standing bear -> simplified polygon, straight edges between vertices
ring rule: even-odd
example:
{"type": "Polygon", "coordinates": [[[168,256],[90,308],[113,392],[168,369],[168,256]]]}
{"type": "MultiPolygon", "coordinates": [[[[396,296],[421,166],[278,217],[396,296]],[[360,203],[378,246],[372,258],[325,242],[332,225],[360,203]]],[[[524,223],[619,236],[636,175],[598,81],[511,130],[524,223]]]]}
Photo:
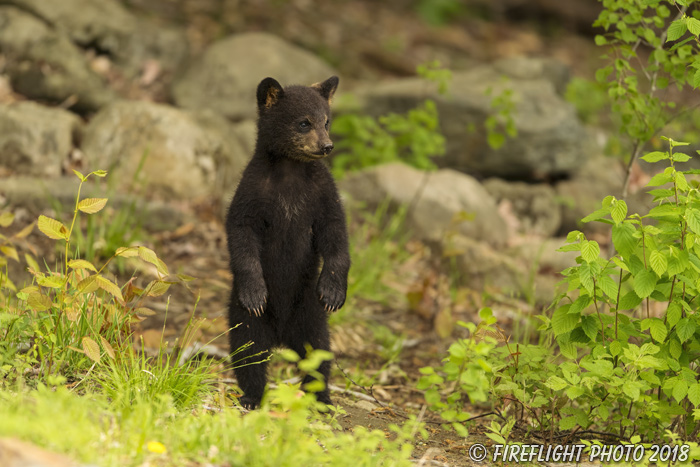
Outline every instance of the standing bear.
{"type": "MultiPolygon", "coordinates": [[[[227,214],[226,227],[233,286],[229,307],[230,327],[239,326],[230,331],[231,350],[235,351],[252,340],[252,345],[236,356],[235,374],[243,394],[241,402],[244,407],[254,408],[260,405],[267,379],[267,358],[273,347],[286,346],[305,358],[306,346],[329,351],[330,344],[327,314],[341,308],[345,302],[350,261],[345,214],[333,179],[322,159],[332,151],[333,145],[328,133],[330,122],[330,101],[338,85],[338,78],[334,76],[311,86],[289,86],[284,88],[273,78],[265,78],[257,88],[258,132],[255,152],[244,172],[227,214]]],[[[318,401],[331,404],[328,387],[330,363],[326,361],[318,368],[326,388],[316,394],[318,401]]],[[[314,378],[307,376],[302,383],[309,383],[314,378]]]]}

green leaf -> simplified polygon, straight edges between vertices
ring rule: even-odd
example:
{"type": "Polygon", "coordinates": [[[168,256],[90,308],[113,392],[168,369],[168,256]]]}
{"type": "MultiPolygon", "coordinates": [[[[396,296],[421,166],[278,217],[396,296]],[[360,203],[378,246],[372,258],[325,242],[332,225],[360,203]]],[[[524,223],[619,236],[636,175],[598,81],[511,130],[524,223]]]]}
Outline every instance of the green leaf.
{"type": "Polygon", "coordinates": [[[682,345],[678,340],[674,338],[670,341],[669,348],[669,352],[672,357],[677,360],[678,360],[681,355],[683,350],[682,345]]]}
{"type": "Polygon", "coordinates": [[[690,208],[686,210],[685,217],[688,226],[695,234],[700,234],[700,212],[696,209],[690,208]]]}
{"type": "Polygon", "coordinates": [[[68,262],[68,266],[73,269],[88,269],[97,272],[97,270],[93,264],[88,261],[80,259],[75,259],[68,262]]]}
{"type": "Polygon", "coordinates": [[[600,35],[596,35],[594,39],[594,41],[597,46],[601,46],[607,44],[608,42],[606,38],[604,36],[600,35]]]}
{"type": "Polygon", "coordinates": [[[3,212],[0,216],[0,227],[4,228],[10,226],[14,220],[15,215],[11,212],[3,212]]]}
{"type": "Polygon", "coordinates": [[[60,240],[67,240],[69,232],[67,228],[60,222],[54,219],[47,217],[43,215],[40,215],[38,221],[38,229],[43,233],[50,238],[60,240]]]}
{"type": "Polygon", "coordinates": [[[584,388],[580,386],[570,386],[565,392],[567,396],[570,400],[573,400],[582,395],[585,393],[585,388],[584,388]]]}
{"type": "Polygon", "coordinates": [[[639,399],[640,393],[639,383],[635,381],[626,381],[622,387],[623,392],[630,398],[635,401],[639,399]]]}
{"type": "Polygon", "coordinates": [[[697,69],[693,76],[692,82],[692,86],[695,88],[700,87],[700,69],[697,69]]]}
{"type": "Polygon", "coordinates": [[[649,263],[656,274],[660,277],[666,272],[667,268],[667,260],[664,254],[657,250],[652,250],[649,259],[649,263]]]}
{"type": "Polygon", "coordinates": [[[663,343],[667,337],[668,331],[663,321],[658,318],[651,318],[650,320],[651,322],[649,327],[650,333],[652,337],[655,341],[659,343],[663,343]]]}
{"type": "Polygon", "coordinates": [[[700,383],[694,383],[688,388],[687,395],[690,402],[696,407],[700,404],[700,383]]]}
{"type": "Polygon", "coordinates": [[[686,20],[686,25],[689,32],[697,37],[700,33],[700,22],[699,20],[692,17],[687,17],[686,20]]]}
{"type": "Polygon", "coordinates": [[[597,284],[600,289],[609,297],[614,300],[616,300],[618,291],[618,285],[615,280],[610,277],[606,275],[603,275],[599,277],[597,284]]]}
{"type": "Polygon", "coordinates": [[[561,390],[568,386],[568,383],[563,379],[557,376],[550,376],[545,382],[546,386],[555,391],[561,390]]]}
{"type": "Polygon", "coordinates": [[[650,217],[658,219],[663,219],[671,217],[678,217],[680,214],[680,210],[675,204],[665,203],[650,209],[648,214],[643,217],[650,217]]]}
{"type": "Polygon", "coordinates": [[[572,331],[577,325],[581,314],[569,313],[569,306],[562,306],[554,312],[551,323],[553,332],[557,336],[572,331]]]}
{"type": "Polygon", "coordinates": [[[682,314],[682,309],[681,305],[677,302],[670,303],[666,312],[666,321],[669,327],[671,328],[677,324],[681,318],[682,314]]]}
{"type": "Polygon", "coordinates": [[[582,257],[586,262],[591,263],[596,262],[600,252],[599,244],[595,241],[587,241],[582,244],[581,249],[582,257]]]}
{"type": "Polygon", "coordinates": [[[650,153],[649,153],[641,157],[641,159],[647,162],[652,163],[658,162],[662,160],[666,160],[670,158],[667,152],[655,151],[650,153]]]}
{"type": "Polygon", "coordinates": [[[615,356],[619,355],[622,349],[622,345],[621,344],[618,340],[615,340],[610,343],[609,347],[610,355],[615,356]]]}
{"type": "Polygon", "coordinates": [[[588,215],[581,220],[581,222],[586,223],[602,219],[606,216],[611,213],[611,207],[607,206],[599,209],[588,215]]]}
{"type": "Polygon", "coordinates": [[[673,161],[676,162],[685,162],[690,161],[691,157],[684,153],[677,152],[679,153],[673,153],[673,161]]]}
{"type": "Polygon", "coordinates": [[[99,170],[91,172],[91,174],[95,174],[94,175],[102,178],[106,176],[108,173],[107,171],[103,170],[99,170]]]}
{"type": "Polygon", "coordinates": [[[637,243],[637,239],[633,238],[636,231],[633,225],[627,222],[623,222],[612,227],[612,237],[613,243],[617,251],[621,254],[623,258],[628,258],[633,253],[637,243]]]}
{"type": "Polygon", "coordinates": [[[139,245],[138,250],[138,256],[143,260],[149,263],[154,265],[159,273],[165,276],[170,275],[167,267],[163,261],[159,259],[154,251],[148,248],[139,245]]]}
{"type": "Polygon", "coordinates": [[[628,210],[627,203],[623,200],[616,200],[612,206],[611,215],[612,219],[618,224],[626,218],[628,210]]]}
{"type": "Polygon", "coordinates": [[[105,198],[87,198],[80,201],[78,205],[78,209],[83,212],[89,214],[93,214],[98,212],[103,209],[106,204],[108,200],[105,198]]]}
{"type": "Polygon", "coordinates": [[[673,398],[679,403],[684,399],[688,392],[688,384],[684,380],[680,379],[676,381],[673,387],[672,394],[673,398]]]}
{"type": "Polygon", "coordinates": [[[92,360],[96,362],[100,362],[100,352],[98,344],[94,340],[89,337],[82,337],[82,345],[84,353],[92,360]]]}
{"type": "Polygon", "coordinates": [[[667,37],[666,42],[673,41],[677,40],[684,35],[688,28],[687,27],[686,23],[682,18],[671,23],[667,31],[667,37]]]}
{"type": "Polygon", "coordinates": [[[634,280],[634,290],[637,295],[642,298],[645,298],[651,295],[654,290],[657,281],[657,277],[655,273],[651,271],[645,270],[641,270],[637,275],[634,280]]]}
{"type": "Polygon", "coordinates": [[[618,308],[620,310],[631,310],[636,308],[641,303],[642,299],[634,291],[630,291],[624,295],[620,300],[618,308]]]}
{"type": "Polygon", "coordinates": [[[647,184],[647,186],[653,187],[654,186],[660,186],[671,182],[671,180],[672,180],[670,175],[664,172],[663,172],[653,176],[647,184]]]}
{"type": "Polygon", "coordinates": [[[74,174],[83,182],[86,180],[85,176],[80,172],[74,169],[73,170],[74,174]]]}
{"type": "Polygon", "coordinates": [[[678,171],[676,171],[674,176],[676,185],[678,189],[685,192],[689,189],[689,186],[684,174],[682,172],[678,171]]]}
{"type": "Polygon", "coordinates": [[[687,340],[692,337],[695,332],[696,325],[694,321],[688,318],[682,318],[676,325],[676,332],[681,344],[687,340]]]}
{"type": "Polygon", "coordinates": [[[579,278],[580,282],[589,294],[593,296],[594,283],[590,264],[584,261],[578,268],[579,278]]]}

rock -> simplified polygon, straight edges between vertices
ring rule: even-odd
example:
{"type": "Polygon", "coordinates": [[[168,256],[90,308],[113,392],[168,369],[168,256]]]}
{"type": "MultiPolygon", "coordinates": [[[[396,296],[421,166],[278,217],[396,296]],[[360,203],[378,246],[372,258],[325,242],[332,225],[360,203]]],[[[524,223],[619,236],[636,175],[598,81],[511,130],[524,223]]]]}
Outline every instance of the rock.
{"type": "Polygon", "coordinates": [[[0,438],[0,464],[4,467],[75,467],[79,465],[66,456],[48,451],[26,442],[13,438],[0,438]]]}
{"type": "Polygon", "coordinates": [[[135,76],[147,60],[157,60],[164,70],[175,71],[187,56],[188,46],[185,34],[182,30],[157,24],[137,17],[130,13],[118,0],[64,0],[56,1],[34,0],[0,0],[0,3],[15,5],[25,11],[30,12],[57,32],[81,47],[95,49],[98,53],[108,55],[131,77],[135,76]]]}
{"type": "Polygon", "coordinates": [[[79,138],[83,123],[77,116],[65,110],[47,107],[31,102],[26,101],[7,105],[0,105],[0,172],[12,175],[18,174],[48,177],[56,177],[61,174],[63,163],[67,161],[79,138]]]}
{"type": "Polygon", "coordinates": [[[456,233],[497,246],[505,245],[507,238],[507,229],[504,221],[497,212],[496,204],[488,193],[474,178],[450,169],[443,169],[436,172],[423,172],[403,164],[393,163],[374,167],[358,172],[339,182],[339,187],[355,199],[367,202],[371,206],[376,206],[388,199],[394,205],[410,205],[407,215],[407,222],[419,239],[441,243],[447,234],[456,233]]]}
{"type": "MultiPolygon", "coordinates": [[[[569,180],[559,182],[555,188],[561,204],[562,224],[559,233],[564,235],[572,230],[581,230],[588,234],[609,232],[610,225],[598,222],[580,223],[581,219],[600,208],[602,200],[609,195],[621,197],[625,174],[625,170],[621,161],[614,158],[599,156],[590,160],[569,180]]],[[[652,197],[643,190],[634,193],[630,193],[626,200],[628,207],[628,213],[635,213],[646,214],[652,205],[652,197]]]]}
{"type": "MultiPolygon", "coordinates": [[[[562,80],[553,76],[554,65],[534,59],[521,58],[477,67],[469,71],[454,73],[447,96],[440,96],[429,83],[419,78],[409,78],[360,86],[355,92],[359,106],[365,112],[375,116],[393,112],[404,113],[418,106],[427,99],[433,99],[438,107],[441,131],[447,140],[447,155],[434,160],[441,166],[479,175],[521,180],[537,180],[569,174],[582,165],[589,155],[588,135],[576,116],[574,108],[560,97],[553,83],[562,80]],[[514,108],[512,115],[517,131],[517,137],[507,139],[501,148],[494,150],[487,143],[486,119],[495,112],[491,104],[492,98],[501,94],[511,89],[514,108]]],[[[348,110],[337,107],[339,112],[348,110]]]]}
{"type": "Polygon", "coordinates": [[[450,252],[449,255],[454,257],[456,268],[460,275],[458,279],[462,284],[468,284],[471,289],[481,290],[486,287],[498,289],[503,293],[521,293],[527,282],[527,271],[523,265],[510,256],[495,249],[486,243],[461,235],[453,235],[443,243],[443,251],[450,252]]]}
{"type": "Polygon", "coordinates": [[[103,169],[113,172],[112,176],[117,178],[124,187],[133,183],[137,169],[144,158],[140,177],[145,181],[150,192],[167,198],[190,199],[199,196],[220,194],[234,175],[241,171],[248,156],[234,137],[223,118],[212,113],[198,116],[165,105],[139,101],[120,101],[105,107],[95,116],[86,129],[83,149],[90,170],[103,169]],[[208,122],[204,126],[200,121],[208,122]]]}
{"type": "Polygon", "coordinates": [[[306,85],[324,80],[335,73],[331,67],[311,53],[288,43],[273,35],[265,33],[243,33],[221,40],[208,47],[202,56],[192,62],[182,76],[174,82],[173,93],[175,101],[179,106],[191,109],[213,109],[233,120],[256,117],[255,91],[260,81],[266,77],[273,77],[285,86],[291,84],[302,84],[306,85]]]}
{"type": "Polygon", "coordinates": [[[508,182],[501,179],[491,178],[482,183],[484,187],[498,204],[502,214],[508,215],[514,220],[516,233],[549,237],[557,233],[561,224],[561,211],[560,204],[557,200],[555,190],[547,184],[530,184],[522,182],[508,182]]]}
{"type": "MultiPolygon", "coordinates": [[[[115,98],[114,93],[107,86],[103,79],[88,67],[83,52],[67,38],[55,31],[42,21],[17,8],[0,6],[0,52],[8,56],[7,72],[14,90],[30,98],[60,103],[72,98],[76,99],[73,108],[81,112],[95,110],[115,98]]],[[[63,2],[45,2],[49,4],[58,4],[63,2]]]]}

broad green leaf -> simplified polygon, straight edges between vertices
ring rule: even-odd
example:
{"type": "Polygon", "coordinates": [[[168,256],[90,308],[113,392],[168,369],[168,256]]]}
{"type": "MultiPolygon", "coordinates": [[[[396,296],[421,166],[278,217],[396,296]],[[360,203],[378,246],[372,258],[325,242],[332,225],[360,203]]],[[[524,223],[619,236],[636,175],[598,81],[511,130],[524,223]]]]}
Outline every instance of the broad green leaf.
{"type": "Polygon", "coordinates": [[[634,290],[630,290],[620,299],[620,303],[617,310],[633,310],[639,306],[642,301],[641,297],[634,292],[634,290]]]}
{"type": "Polygon", "coordinates": [[[60,240],[67,240],[69,232],[67,228],[60,222],[54,219],[47,217],[43,215],[40,215],[38,221],[38,227],[40,231],[50,238],[60,240]]]}
{"type": "Polygon", "coordinates": [[[165,276],[169,275],[168,269],[164,262],[159,259],[154,251],[148,248],[139,245],[138,250],[138,256],[143,260],[155,266],[159,273],[165,276]]]}
{"type": "Polygon", "coordinates": [[[663,343],[667,337],[668,331],[666,326],[663,321],[658,318],[651,318],[649,328],[651,336],[654,340],[659,343],[663,343]]]}
{"type": "Polygon", "coordinates": [[[639,297],[644,298],[648,297],[653,292],[657,282],[657,277],[655,273],[651,271],[645,270],[641,270],[637,275],[634,280],[634,291],[639,297]]]}
{"type": "Polygon", "coordinates": [[[623,200],[617,200],[613,205],[611,212],[611,216],[615,223],[618,224],[626,218],[628,210],[626,202],[623,200]]]}
{"type": "Polygon", "coordinates": [[[680,153],[674,153],[673,156],[673,161],[676,162],[686,162],[688,161],[692,158],[686,154],[682,153],[678,152],[680,153]]]}
{"type": "Polygon", "coordinates": [[[599,276],[597,283],[598,287],[609,297],[614,300],[616,300],[618,291],[618,285],[615,280],[610,277],[606,275],[599,276]]]}
{"type": "Polygon", "coordinates": [[[687,17],[686,20],[686,25],[689,32],[697,37],[700,33],[700,22],[698,19],[691,17],[687,17]]]}
{"type": "Polygon", "coordinates": [[[660,186],[671,182],[672,180],[671,176],[667,174],[664,172],[665,173],[660,173],[653,176],[647,184],[647,186],[660,186]]]}
{"type": "Polygon", "coordinates": [[[610,214],[611,210],[610,206],[604,207],[597,210],[583,218],[580,222],[586,223],[602,219],[609,214],[610,214]]]}
{"type": "Polygon", "coordinates": [[[126,257],[134,257],[139,256],[139,254],[138,247],[120,247],[115,251],[115,256],[126,257]]]}
{"type": "Polygon", "coordinates": [[[597,35],[594,37],[594,41],[596,45],[600,46],[604,45],[608,43],[607,39],[603,36],[601,35],[597,35]]]}
{"type": "Polygon", "coordinates": [[[153,297],[162,295],[166,293],[171,284],[168,282],[156,280],[150,283],[146,288],[147,296],[151,296],[153,297]]]}
{"type": "Polygon", "coordinates": [[[700,212],[696,209],[690,208],[686,210],[685,217],[688,226],[695,234],[700,234],[700,212]]]}
{"type": "Polygon", "coordinates": [[[110,343],[101,335],[100,334],[100,339],[102,346],[109,357],[113,360],[115,360],[115,353],[114,349],[110,343]]]}
{"type": "Polygon", "coordinates": [[[676,332],[679,339],[681,343],[687,341],[695,332],[696,325],[694,321],[689,318],[681,318],[676,325],[676,332]]]}
{"type": "Polygon", "coordinates": [[[555,391],[561,390],[567,387],[568,383],[560,377],[556,376],[550,376],[545,382],[546,386],[555,391]]]}
{"type": "Polygon", "coordinates": [[[94,175],[102,178],[106,176],[109,173],[106,171],[102,170],[99,170],[91,172],[91,174],[95,174],[94,175]]]}
{"type": "Polygon", "coordinates": [[[666,160],[670,158],[669,157],[668,153],[659,151],[654,151],[643,156],[640,158],[647,162],[652,163],[658,162],[662,160],[666,160]]]}
{"type": "Polygon", "coordinates": [[[78,283],[77,288],[80,293],[91,293],[97,290],[99,287],[96,280],[97,276],[93,275],[82,280],[78,283]]]}
{"type": "Polygon", "coordinates": [[[680,403],[684,399],[688,392],[688,383],[683,380],[679,378],[674,385],[672,391],[672,395],[676,402],[680,403]]]}
{"type": "Polygon", "coordinates": [[[684,174],[682,172],[678,171],[676,171],[674,176],[676,185],[678,189],[685,192],[689,189],[689,186],[684,174]]]}
{"type": "Polygon", "coordinates": [[[681,355],[683,350],[682,345],[678,340],[674,338],[670,341],[669,348],[669,352],[672,357],[677,360],[678,360],[681,355]]]}
{"type": "Polygon", "coordinates": [[[666,312],[666,321],[669,327],[671,328],[676,325],[681,318],[682,314],[682,309],[681,305],[677,302],[670,303],[666,312]]]}
{"type": "Polygon", "coordinates": [[[0,216],[0,227],[4,228],[10,226],[14,220],[14,214],[10,212],[3,212],[0,216]]]}
{"type": "Polygon", "coordinates": [[[599,244],[595,241],[585,241],[587,242],[582,243],[581,250],[582,257],[586,262],[591,263],[596,261],[599,255],[600,251],[599,244]]]}
{"type": "Polygon", "coordinates": [[[615,356],[619,355],[622,350],[622,346],[620,342],[617,340],[615,340],[610,343],[609,347],[610,355],[615,356]]]}
{"type": "Polygon", "coordinates": [[[688,389],[687,395],[690,402],[696,407],[700,404],[700,383],[693,383],[688,389]]]}
{"type": "Polygon", "coordinates": [[[68,266],[73,269],[88,269],[97,272],[97,270],[93,264],[88,261],[80,259],[76,259],[69,261],[68,266]]]}
{"type": "Polygon", "coordinates": [[[34,292],[29,295],[27,299],[27,305],[32,309],[39,312],[48,310],[52,304],[50,298],[38,292],[34,292]]]}
{"type": "Polygon", "coordinates": [[[640,390],[639,383],[635,381],[626,381],[622,387],[623,392],[634,401],[638,400],[640,395],[640,390]]]}
{"type": "Polygon", "coordinates": [[[696,70],[693,76],[692,83],[693,87],[695,88],[700,87],[700,69],[696,70]]]}
{"type": "Polygon", "coordinates": [[[565,392],[565,393],[570,400],[573,400],[582,395],[585,393],[585,388],[584,388],[580,386],[570,386],[565,392]]]}
{"type": "Polygon", "coordinates": [[[7,245],[5,246],[0,247],[0,252],[1,252],[7,257],[13,259],[17,262],[19,262],[19,257],[15,248],[11,246],[7,245]]]}
{"type": "Polygon", "coordinates": [[[612,227],[612,237],[613,243],[616,249],[622,256],[624,258],[628,259],[629,257],[634,251],[638,240],[633,237],[636,230],[632,224],[623,222],[612,227]]]}
{"type": "Polygon", "coordinates": [[[586,294],[581,294],[571,305],[568,310],[567,313],[579,314],[592,302],[592,298],[586,294]]]}
{"type": "Polygon", "coordinates": [[[124,301],[120,288],[116,284],[109,280],[99,275],[90,277],[94,277],[98,287],[104,290],[111,295],[118,301],[123,303],[124,301]]]}
{"type": "Polygon", "coordinates": [[[630,270],[628,266],[621,259],[616,256],[615,255],[612,259],[613,263],[619,268],[626,272],[630,272],[630,270]]]}
{"type": "Polygon", "coordinates": [[[65,284],[66,279],[62,276],[58,275],[48,275],[44,276],[39,276],[35,278],[38,284],[44,287],[51,288],[62,288],[65,284]]]}
{"type": "Polygon", "coordinates": [[[680,20],[673,21],[669,27],[667,31],[667,35],[666,42],[678,40],[680,38],[684,35],[688,28],[686,22],[682,19],[678,19],[680,20]]]}
{"type": "Polygon", "coordinates": [[[590,263],[584,262],[578,267],[579,277],[580,282],[585,288],[590,295],[593,295],[594,283],[590,263]]]}
{"type": "Polygon", "coordinates": [[[652,250],[649,259],[649,263],[656,274],[660,277],[666,272],[667,268],[667,260],[664,254],[657,250],[652,250]]]}
{"type": "Polygon", "coordinates": [[[103,209],[106,204],[108,200],[105,198],[86,198],[79,202],[78,207],[79,210],[87,214],[93,214],[98,212],[103,209]]]}
{"type": "Polygon", "coordinates": [[[582,328],[587,337],[593,342],[595,342],[599,331],[599,324],[596,318],[592,316],[585,316],[581,318],[582,328]]]}
{"type": "Polygon", "coordinates": [[[643,217],[662,218],[660,219],[671,217],[678,217],[680,213],[679,208],[673,204],[665,203],[650,209],[648,214],[643,217]]]}
{"type": "Polygon", "coordinates": [[[563,306],[555,311],[552,317],[552,330],[556,336],[569,332],[575,328],[579,322],[580,314],[576,314],[568,313],[569,307],[563,306]]]}
{"type": "Polygon", "coordinates": [[[89,337],[82,337],[82,347],[85,354],[92,360],[96,362],[100,362],[100,352],[98,344],[94,340],[89,337]]]}

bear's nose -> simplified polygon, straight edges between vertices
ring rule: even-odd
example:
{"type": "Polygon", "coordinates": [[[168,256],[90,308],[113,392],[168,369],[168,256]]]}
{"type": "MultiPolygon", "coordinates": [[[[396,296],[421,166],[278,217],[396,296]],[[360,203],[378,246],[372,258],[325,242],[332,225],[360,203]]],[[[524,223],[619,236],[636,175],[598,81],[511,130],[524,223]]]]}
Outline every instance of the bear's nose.
{"type": "Polygon", "coordinates": [[[331,143],[327,143],[323,145],[321,149],[324,155],[327,155],[333,150],[334,146],[332,142],[331,143]]]}

